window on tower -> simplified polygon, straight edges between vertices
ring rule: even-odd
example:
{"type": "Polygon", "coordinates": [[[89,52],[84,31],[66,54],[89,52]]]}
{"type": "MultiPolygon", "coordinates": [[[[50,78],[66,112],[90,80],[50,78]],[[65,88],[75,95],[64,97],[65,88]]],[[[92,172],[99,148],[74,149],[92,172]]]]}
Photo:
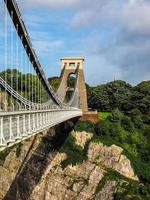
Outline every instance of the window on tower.
{"type": "Polygon", "coordinates": [[[69,63],[69,67],[75,67],[75,63],[69,63]]]}

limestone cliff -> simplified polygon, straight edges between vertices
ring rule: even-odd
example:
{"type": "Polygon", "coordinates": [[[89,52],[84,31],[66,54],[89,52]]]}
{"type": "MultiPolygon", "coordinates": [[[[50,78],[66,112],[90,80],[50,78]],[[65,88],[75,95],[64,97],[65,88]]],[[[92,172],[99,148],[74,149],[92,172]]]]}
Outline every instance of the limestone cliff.
{"type": "Polygon", "coordinates": [[[0,199],[18,199],[22,200],[26,199],[35,200],[69,200],[73,199],[78,200],[86,200],[90,199],[101,200],[109,200],[113,199],[114,194],[120,184],[126,181],[126,179],[131,179],[134,181],[138,181],[138,177],[135,175],[130,162],[127,157],[123,153],[123,149],[115,145],[109,147],[93,139],[93,135],[85,132],[72,132],[68,137],[60,149],[59,148],[63,142],[58,139],[53,140],[56,131],[52,129],[46,136],[42,134],[23,143],[18,147],[13,147],[6,157],[5,161],[1,162],[0,171],[0,199]]]}
{"type": "MultiPolygon", "coordinates": [[[[85,132],[72,132],[71,137],[75,138],[75,144],[78,148],[81,147],[80,151],[84,151],[85,148],[87,148],[87,157],[81,161],[80,155],[78,155],[74,163],[74,159],[69,156],[77,156],[67,152],[63,147],[57,154],[50,165],[42,176],[41,180],[32,193],[30,198],[33,200],[35,199],[39,200],[44,199],[50,200],[49,199],[55,200],[69,199],[67,200],[74,199],[80,200],[93,199],[102,200],[109,199],[109,200],[113,199],[113,195],[117,187],[118,182],[115,180],[110,180],[106,178],[110,171],[110,169],[116,171],[124,176],[134,180],[138,180],[134,173],[129,160],[122,153],[123,149],[115,145],[108,147],[101,143],[97,143],[90,141],[93,135],[85,132]],[[67,160],[68,165],[64,164],[67,160]],[[101,187],[101,182],[104,184],[101,187]],[[86,147],[87,142],[88,146],[86,147]]],[[[74,154],[78,153],[73,146],[74,154]]]]}

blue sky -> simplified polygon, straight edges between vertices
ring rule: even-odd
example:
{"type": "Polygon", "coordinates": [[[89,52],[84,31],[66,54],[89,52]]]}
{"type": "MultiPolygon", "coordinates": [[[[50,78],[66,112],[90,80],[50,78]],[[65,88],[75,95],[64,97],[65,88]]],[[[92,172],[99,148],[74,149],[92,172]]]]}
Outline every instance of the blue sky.
{"type": "MultiPolygon", "coordinates": [[[[150,2],[147,0],[95,0],[38,0],[17,0],[34,47],[46,74],[49,77],[60,74],[60,58],[65,57],[85,57],[85,69],[84,67],[86,82],[91,85],[95,85],[113,80],[114,78],[125,80],[132,84],[136,84],[143,80],[147,80],[150,79],[150,58],[149,54],[150,50],[150,2]]],[[[2,36],[0,42],[0,46],[3,46],[2,36]]],[[[1,58],[3,53],[1,47],[1,58]]]]}

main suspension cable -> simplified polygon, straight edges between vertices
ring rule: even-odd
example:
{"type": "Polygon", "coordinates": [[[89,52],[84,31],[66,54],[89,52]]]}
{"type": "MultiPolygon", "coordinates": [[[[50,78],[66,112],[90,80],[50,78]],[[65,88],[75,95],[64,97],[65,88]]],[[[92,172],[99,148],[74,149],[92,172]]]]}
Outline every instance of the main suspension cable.
{"type": "MultiPolygon", "coordinates": [[[[5,7],[5,83],[7,83],[7,72],[8,58],[8,20],[7,11],[7,7],[6,5],[5,7]]],[[[7,111],[7,95],[6,86],[5,88],[5,92],[4,90],[5,95],[4,106],[4,111],[7,111]]],[[[6,4],[7,6],[7,0],[6,0],[6,4]]]]}

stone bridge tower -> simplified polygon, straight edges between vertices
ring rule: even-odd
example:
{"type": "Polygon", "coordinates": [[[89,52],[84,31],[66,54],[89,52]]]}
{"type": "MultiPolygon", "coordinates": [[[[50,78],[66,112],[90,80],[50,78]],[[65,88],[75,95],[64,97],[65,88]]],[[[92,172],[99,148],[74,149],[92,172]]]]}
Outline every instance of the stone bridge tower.
{"type": "Polygon", "coordinates": [[[58,90],[59,90],[59,96],[61,100],[64,100],[65,98],[66,93],[67,89],[67,81],[69,77],[71,74],[75,74],[76,72],[77,67],[79,66],[79,70],[78,73],[79,77],[78,81],[79,81],[78,85],[79,101],[79,106],[81,110],[82,108],[83,113],[88,111],[87,99],[87,95],[85,82],[83,68],[84,63],[84,59],[82,58],[62,58],[61,61],[61,84],[58,90]]]}

